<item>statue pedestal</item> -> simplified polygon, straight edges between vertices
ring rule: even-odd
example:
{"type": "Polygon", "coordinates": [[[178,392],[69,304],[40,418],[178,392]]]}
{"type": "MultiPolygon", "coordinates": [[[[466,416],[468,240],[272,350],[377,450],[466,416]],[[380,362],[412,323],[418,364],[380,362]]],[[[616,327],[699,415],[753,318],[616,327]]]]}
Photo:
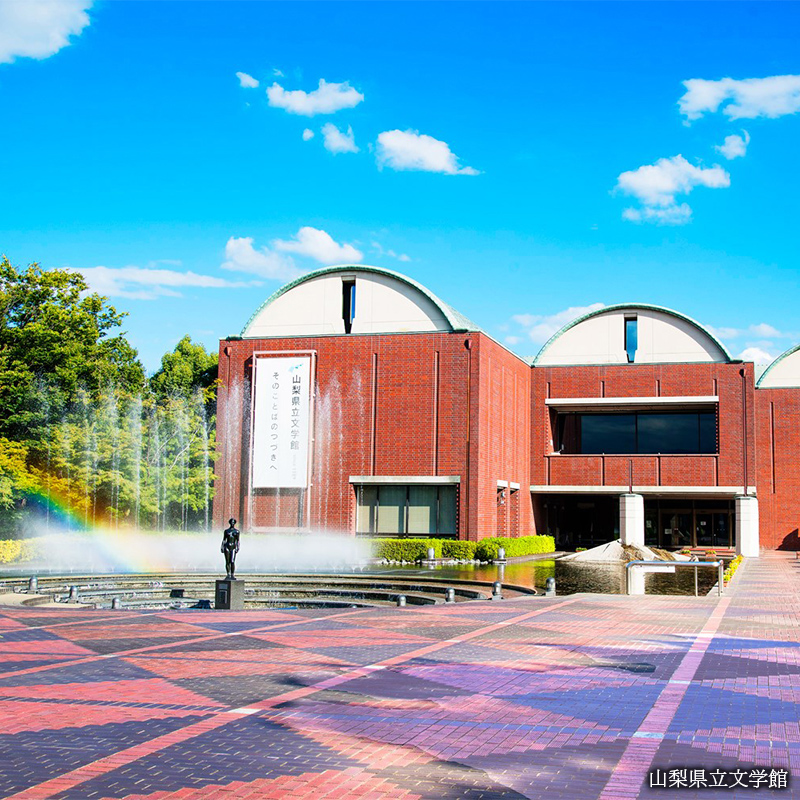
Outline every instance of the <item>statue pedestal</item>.
{"type": "Polygon", "coordinates": [[[236,610],[244,610],[245,581],[240,579],[227,579],[216,579],[215,605],[215,609],[236,610]]]}

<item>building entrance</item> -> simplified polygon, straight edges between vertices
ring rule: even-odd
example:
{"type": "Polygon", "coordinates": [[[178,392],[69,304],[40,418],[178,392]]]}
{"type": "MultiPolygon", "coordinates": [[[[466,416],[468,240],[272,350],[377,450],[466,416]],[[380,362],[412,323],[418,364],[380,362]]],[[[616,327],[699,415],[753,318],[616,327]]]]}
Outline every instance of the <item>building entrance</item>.
{"type": "Polygon", "coordinates": [[[733,508],[731,502],[707,501],[702,500],[685,502],[679,505],[673,502],[654,500],[645,502],[645,544],[667,549],[676,549],[686,547],[711,547],[728,548],[734,546],[733,508]]]}
{"type": "Polygon", "coordinates": [[[711,547],[723,547],[727,548],[733,546],[732,535],[732,521],[730,512],[724,511],[709,513],[696,513],[696,546],[711,547]]]}
{"type": "Polygon", "coordinates": [[[693,546],[692,526],[692,510],[674,511],[660,511],[658,515],[660,520],[658,528],[658,546],[663,548],[672,549],[693,546]]]}

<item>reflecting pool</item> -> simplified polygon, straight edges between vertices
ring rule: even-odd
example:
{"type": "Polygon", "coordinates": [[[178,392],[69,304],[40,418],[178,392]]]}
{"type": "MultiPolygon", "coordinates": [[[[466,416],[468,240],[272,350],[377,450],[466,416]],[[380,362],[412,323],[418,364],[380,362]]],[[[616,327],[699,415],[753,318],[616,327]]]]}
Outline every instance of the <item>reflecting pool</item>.
{"type": "MultiPolygon", "coordinates": [[[[626,588],[625,568],[623,564],[579,562],[556,560],[539,560],[499,565],[479,565],[457,564],[428,568],[400,566],[373,567],[369,571],[403,572],[411,570],[421,575],[426,575],[456,578],[462,580],[501,581],[506,584],[516,585],[544,590],[547,577],[556,577],[556,595],[565,595],[583,592],[610,594],[625,594],[626,588]]],[[[645,577],[645,594],[694,595],[694,569],[676,569],[674,573],[648,573],[645,577]]],[[[698,595],[705,596],[717,582],[717,570],[702,566],[698,571],[698,595]]]]}

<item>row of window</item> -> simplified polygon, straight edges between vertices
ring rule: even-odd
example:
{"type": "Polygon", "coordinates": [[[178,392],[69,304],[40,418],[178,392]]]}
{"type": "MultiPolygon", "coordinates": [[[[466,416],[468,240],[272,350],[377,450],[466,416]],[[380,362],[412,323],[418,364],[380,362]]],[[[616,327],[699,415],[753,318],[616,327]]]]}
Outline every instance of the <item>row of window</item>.
{"type": "Polygon", "coordinates": [[[414,535],[439,535],[444,536],[456,534],[456,486],[394,485],[358,486],[357,491],[357,534],[414,535]]]}
{"type": "MultiPolygon", "coordinates": [[[[556,416],[556,438],[560,452],[571,454],[703,454],[717,452],[716,414],[712,411],[682,412],[667,413],[646,412],[630,413],[561,413],[556,416]]],[[[457,487],[429,485],[363,485],[357,487],[357,533],[374,535],[455,536],[457,532],[457,487]]]]}
{"type": "Polygon", "coordinates": [[[717,434],[716,413],[712,411],[662,413],[650,412],[628,413],[570,413],[558,414],[556,420],[556,450],[568,454],[711,454],[717,452],[717,434]]]}

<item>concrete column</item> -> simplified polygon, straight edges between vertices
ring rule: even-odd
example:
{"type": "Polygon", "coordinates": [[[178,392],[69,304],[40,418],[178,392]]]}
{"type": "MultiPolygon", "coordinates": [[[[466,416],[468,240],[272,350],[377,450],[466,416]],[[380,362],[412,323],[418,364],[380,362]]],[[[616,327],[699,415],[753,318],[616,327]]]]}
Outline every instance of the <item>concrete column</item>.
{"type": "Polygon", "coordinates": [[[759,557],[759,522],[758,501],[755,496],[735,496],[735,530],[736,552],[742,556],[755,558],[759,557]]]}
{"type": "Polygon", "coordinates": [[[640,566],[638,567],[633,567],[628,570],[631,574],[626,578],[629,582],[628,586],[630,595],[645,595],[645,567],[640,566]]]}
{"type": "Polygon", "coordinates": [[[620,495],[620,540],[622,545],[633,545],[639,547],[644,547],[644,504],[642,495],[628,493],[620,495]]]}

